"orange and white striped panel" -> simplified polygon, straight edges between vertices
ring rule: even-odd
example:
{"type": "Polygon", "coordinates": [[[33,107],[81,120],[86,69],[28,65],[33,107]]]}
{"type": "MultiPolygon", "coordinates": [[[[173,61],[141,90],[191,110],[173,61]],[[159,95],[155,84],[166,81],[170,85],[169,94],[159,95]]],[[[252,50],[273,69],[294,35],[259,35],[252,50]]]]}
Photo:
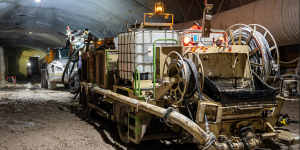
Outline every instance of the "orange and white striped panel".
{"type": "Polygon", "coordinates": [[[188,51],[197,52],[197,51],[206,52],[208,49],[208,47],[200,46],[185,46],[187,47],[183,47],[184,52],[188,51]]]}

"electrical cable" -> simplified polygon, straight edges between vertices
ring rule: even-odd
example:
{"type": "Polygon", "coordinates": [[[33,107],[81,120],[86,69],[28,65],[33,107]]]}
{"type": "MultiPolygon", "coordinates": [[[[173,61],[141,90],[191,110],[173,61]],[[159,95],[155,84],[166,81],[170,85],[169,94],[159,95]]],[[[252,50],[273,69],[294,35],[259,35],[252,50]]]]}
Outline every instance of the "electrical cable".
{"type": "Polygon", "coordinates": [[[294,59],[290,61],[286,61],[288,62],[285,61],[280,61],[280,64],[292,64],[296,63],[300,61],[300,57],[294,59]]]}
{"type": "MultiPolygon", "coordinates": [[[[73,51],[69,58],[69,59],[63,72],[62,79],[62,83],[65,84],[66,84],[64,78],[65,80],[65,75],[68,73],[68,81],[69,83],[72,76],[73,71],[76,63],[78,60],[79,59],[75,59],[78,57],[80,49],[75,49],[77,50],[73,51]],[[72,61],[72,67],[70,72],[67,72],[69,69],[71,63],[72,61]]],[[[72,90],[74,89],[72,89],[71,93],[72,92],[76,92],[72,90]]]]}

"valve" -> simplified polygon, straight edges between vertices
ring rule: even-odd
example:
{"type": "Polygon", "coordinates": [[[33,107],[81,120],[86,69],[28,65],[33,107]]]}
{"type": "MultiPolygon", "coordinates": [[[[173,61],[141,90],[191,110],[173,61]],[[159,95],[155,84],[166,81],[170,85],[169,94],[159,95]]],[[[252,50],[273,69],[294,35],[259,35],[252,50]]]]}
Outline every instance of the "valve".
{"type": "Polygon", "coordinates": [[[279,128],[280,127],[286,126],[292,123],[299,123],[299,121],[290,119],[289,115],[287,114],[282,114],[284,115],[281,114],[276,124],[279,128]]]}

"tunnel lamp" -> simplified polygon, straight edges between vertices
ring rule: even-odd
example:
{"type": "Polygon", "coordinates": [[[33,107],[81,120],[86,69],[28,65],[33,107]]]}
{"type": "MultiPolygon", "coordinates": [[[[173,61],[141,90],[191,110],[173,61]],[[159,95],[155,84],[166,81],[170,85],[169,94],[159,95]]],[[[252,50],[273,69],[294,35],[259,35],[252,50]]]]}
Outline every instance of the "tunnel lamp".
{"type": "Polygon", "coordinates": [[[28,61],[27,66],[30,67],[31,65],[30,61],[29,63],[28,61]]]}
{"type": "Polygon", "coordinates": [[[160,1],[158,2],[156,2],[155,5],[155,13],[158,14],[164,13],[164,3],[160,1]]]}

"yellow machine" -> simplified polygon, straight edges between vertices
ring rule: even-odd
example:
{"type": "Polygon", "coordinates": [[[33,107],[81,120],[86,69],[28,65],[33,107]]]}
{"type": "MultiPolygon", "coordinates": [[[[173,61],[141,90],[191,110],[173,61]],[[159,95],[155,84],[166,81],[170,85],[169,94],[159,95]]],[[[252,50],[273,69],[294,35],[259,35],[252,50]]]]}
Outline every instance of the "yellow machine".
{"type": "MultiPolygon", "coordinates": [[[[176,31],[169,29],[154,29],[140,28],[118,35],[118,50],[89,51],[82,54],[82,59],[80,95],[80,102],[88,112],[95,110],[99,115],[112,120],[116,122],[119,135],[122,142],[139,144],[143,140],[175,140],[179,143],[188,143],[192,142],[198,144],[200,149],[233,149],[237,150],[267,147],[264,141],[275,141],[290,145],[297,144],[300,136],[275,128],[285,123],[284,118],[280,118],[280,111],[285,101],[277,96],[279,91],[269,85],[262,78],[263,74],[259,71],[265,68],[255,69],[256,63],[263,59],[253,59],[253,47],[242,43],[242,38],[240,44],[232,44],[236,39],[227,32],[209,29],[206,34],[199,30],[190,30],[176,31]]],[[[164,13],[163,9],[158,8],[162,5],[158,3],[156,13],[164,13]]],[[[169,27],[165,23],[159,26],[169,27]]]]}
{"type": "Polygon", "coordinates": [[[48,64],[52,62],[54,59],[54,55],[55,55],[52,49],[51,48],[49,52],[45,57],[45,59],[48,64]]]}
{"type": "MultiPolygon", "coordinates": [[[[66,66],[67,62],[69,58],[69,49],[61,48],[52,48],[54,49],[50,49],[48,53],[45,57],[43,61],[42,63],[41,61],[41,87],[44,88],[52,89],[56,88],[56,84],[61,83],[63,83],[62,80],[63,73],[66,66]]],[[[66,88],[67,87],[70,86],[67,84],[68,80],[69,79],[65,78],[66,83],[64,83],[66,88]]]]}

